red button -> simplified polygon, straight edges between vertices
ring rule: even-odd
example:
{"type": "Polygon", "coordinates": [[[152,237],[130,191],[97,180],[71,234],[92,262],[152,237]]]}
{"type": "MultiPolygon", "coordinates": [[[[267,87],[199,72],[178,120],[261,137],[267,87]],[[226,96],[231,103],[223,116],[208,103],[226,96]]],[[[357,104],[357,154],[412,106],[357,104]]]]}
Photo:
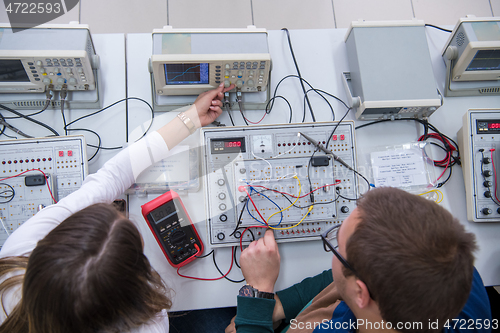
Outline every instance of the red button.
{"type": "Polygon", "coordinates": [[[337,140],[337,135],[333,135],[332,139],[335,141],[337,140]]]}
{"type": "Polygon", "coordinates": [[[340,135],[340,140],[345,140],[345,135],[340,135]]]}
{"type": "Polygon", "coordinates": [[[68,156],[72,156],[72,152],[70,149],[67,153],[68,156]]]}
{"type": "Polygon", "coordinates": [[[64,151],[59,151],[59,157],[63,157],[64,155],[64,151]]]}

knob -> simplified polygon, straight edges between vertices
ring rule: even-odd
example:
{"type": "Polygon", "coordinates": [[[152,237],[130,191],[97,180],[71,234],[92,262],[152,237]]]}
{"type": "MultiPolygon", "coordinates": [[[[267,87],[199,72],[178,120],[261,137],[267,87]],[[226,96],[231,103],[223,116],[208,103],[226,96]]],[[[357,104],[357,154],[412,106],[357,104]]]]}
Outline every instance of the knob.
{"type": "Polygon", "coordinates": [[[219,193],[218,197],[220,200],[224,200],[226,198],[226,194],[224,193],[219,193]]]}
{"type": "Polygon", "coordinates": [[[236,85],[237,88],[241,88],[243,85],[243,81],[241,80],[237,80],[236,85]]]}
{"type": "Polygon", "coordinates": [[[224,87],[227,88],[231,85],[230,84],[229,80],[225,79],[227,80],[224,80],[224,87]]]}
{"type": "Polygon", "coordinates": [[[489,164],[491,162],[491,158],[489,157],[484,157],[482,160],[483,164],[489,164]]]}
{"type": "Polygon", "coordinates": [[[250,79],[250,80],[247,81],[247,85],[250,87],[252,87],[254,85],[254,81],[250,79]]]}
{"type": "Polygon", "coordinates": [[[68,83],[71,85],[75,85],[77,84],[77,80],[74,78],[69,78],[68,83]]]}
{"type": "Polygon", "coordinates": [[[61,68],[57,67],[55,68],[54,69],[54,73],[56,74],[60,73],[60,69],[61,68]]]}
{"type": "Polygon", "coordinates": [[[39,68],[40,67],[43,65],[42,61],[38,60],[37,62],[36,60],[36,64],[39,68]]]}
{"type": "Polygon", "coordinates": [[[219,179],[217,182],[218,185],[221,186],[225,185],[225,180],[223,179],[219,179]]]}
{"type": "Polygon", "coordinates": [[[83,67],[82,69],[81,67],[77,69],[77,72],[81,74],[82,73],[84,72],[83,67]]]}
{"type": "Polygon", "coordinates": [[[226,204],[222,203],[219,205],[219,209],[223,211],[226,210],[227,207],[226,204]]]}
{"type": "Polygon", "coordinates": [[[226,235],[222,232],[221,232],[217,234],[217,239],[221,241],[224,240],[225,236],[226,235]]]}
{"type": "Polygon", "coordinates": [[[62,84],[66,83],[66,80],[63,78],[59,77],[57,80],[57,83],[62,84]]]}
{"type": "Polygon", "coordinates": [[[72,69],[70,68],[66,68],[66,72],[71,75],[72,73],[72,69]]]}
{"type": "Polygon", "coordinates": [[[497,213],[500,214],[500,208],[497,208],[497,213]]]}
{"type": "Polygon", "coordinates": [[[225,72],[225,76],[228,77],[229,77],[230,73],[227,69],[225,72]]]}
{"type": "Polygon", "coordinates": [[[246,173],[246,169],[245,168],[241,168],[240,171],[241,174],[245,174],[246,173]]]}
{"type": "Polygon", "coordinates": [[[484,208],[483,207],[482,212],[484,215],[488,215],[492,213],[491,209],[489,208],[484,208]]]}
{"type": "Polygon", "coordinates": [[[485,191],[484,194],[485,197],[487,198],[491,198],[491,192],[489,191],[485,191]]]}
{"type": "Polygon", "coordinates": [[[45,84],[51,84],[52,82],[50,78],[45,78],[41,81],[45,84]]]}
{"type": "Polygon", "coordinates": [[[219,218],[221,222],[226,222],[227,220],[228,219],[226,214],[221,214],[219,218]]]}
{"type": "Polygon", "coordinates": [[[492,182],[490,181],[484,181],[483,183],[484,187],[491,187],[492,186],[492,182]]]}
{"type": "Polygon", "coordinates": [[[240,79],[243,75],[243,71],[239,70],[241,71],[238,71],[238,76],[240,79]]]}
{"type": "Polygon", "coordinates": [[[225,69],[230,69],[230,65],[228,64],[226,64],[225,67],[225,69]]]}
{"type": "Polygon", "coordinates": [[[489,170],[485,170],[484,169],[483,174],[485,177],[490,177],[492,174],[493,173],[489,170]]]}
{"type": "Polygon", "coordinates": [[[45,74],[46,73],[46,69],[44,68],[40,68],[39,71],[41,74],[45,74]]]}
{"type": "Polygon", "coordinates": [[[345,206],[342,206],[341,208],[341,212],[344,213],[348,213],[349,211],[349,207],[345,206]]]}

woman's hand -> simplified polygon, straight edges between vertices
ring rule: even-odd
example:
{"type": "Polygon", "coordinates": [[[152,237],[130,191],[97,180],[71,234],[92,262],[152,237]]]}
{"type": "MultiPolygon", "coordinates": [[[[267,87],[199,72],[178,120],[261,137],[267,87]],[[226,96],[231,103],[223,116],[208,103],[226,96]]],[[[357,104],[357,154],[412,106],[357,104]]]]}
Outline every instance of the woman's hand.
{"type": "Polygon", "coordinates": [[[225,88],[223,83],[217,88],[203,93],[198,96],[194,103],[198,114],[199,121],[201,126],[207,125],[213,122],[222,112],[222,101],[225,92],[230,90],[234,88],[234,84],[228,87],[229,88],[225,88]]]}

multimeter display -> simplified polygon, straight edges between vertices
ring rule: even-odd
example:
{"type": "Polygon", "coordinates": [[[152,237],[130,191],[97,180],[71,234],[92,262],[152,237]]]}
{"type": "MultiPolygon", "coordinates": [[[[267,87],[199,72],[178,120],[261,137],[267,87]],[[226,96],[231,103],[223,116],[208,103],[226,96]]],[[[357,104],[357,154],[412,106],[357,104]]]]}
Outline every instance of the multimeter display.
{"type": "Polygon", "coordinates": [[[200,255],[203,251],[203,245],[200,238],[185,209],[178,195],[174,191],[169,191],[150,202],[142,206],[142,213],[162,250],[170,264],[175,267],[180,267],[194,260],[196,255],[200,255]]]}

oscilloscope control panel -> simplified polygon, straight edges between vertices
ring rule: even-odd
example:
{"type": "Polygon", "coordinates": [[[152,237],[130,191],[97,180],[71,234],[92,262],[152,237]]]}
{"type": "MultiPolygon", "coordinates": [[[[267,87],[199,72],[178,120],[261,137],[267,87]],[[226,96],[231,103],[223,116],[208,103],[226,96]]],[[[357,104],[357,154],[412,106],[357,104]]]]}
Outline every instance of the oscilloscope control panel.
{"type": "Polygon", "coordinates": [[[302,241],[316,239],[327,228],[344,220],[354,208],[357,195],[357,179],[353,172],[322,152],[316,152],[311,160],[316,147],[303,136],[299,136],[299,132],[304,134],[320,143],[355,169],[356,165],[356,150],[353,121],[344,121],[333,131],[337,123],[333,122],[306,124],[267,125],[223,128],[206,128],[201,130],[204,150],[205,186],[205,202],[209,242],[213,246],[231,246],[239,244],[241,235],[247,226],[261,226],[243,234],[243,242],[248,242],[263,235],[266,230],[260,215],[275,229],[274,234],[278,242],[302,241]],[[309,213],[308,209],[312,203],[309,193],[312,187],[314,206],[309,213]],[[247,192],[251,197],[256,207],[247,198],[247,192]]]}
{"type": "MultiPolygon", "coordinates": [[[[84,136],[76,135],[63,137],[23,139],[0,141],[0,188],[4,194],[0,200],[0,217],[10,233],[35,214],[39,205],[47,206],[53,203],[47,186],[43,180],[43,174],[38,171],[26,171],[34,169],[42,171],[48,176],[50,188],[55,199],[59,200],[81,187],[83,181],[88,173],[87,166],[86,144],[84,136]],[[28,181],[33,176],[40,180],[39,184],[28,181]]],[[[6,230],[0,225],[0,247],[8,237],[6,230]]]]}
{"type": "Polygon", "coordinates": [[[500,163],[500,110],[475,109],[471,109],[463,116],[463,126],[458,133],[458,142],[461,150],[462,162],[462,168],[464,177],[466,193],[467,213],[468,220],[476,222],[500,222],[500,205],[497,179],[500,163]]]}

